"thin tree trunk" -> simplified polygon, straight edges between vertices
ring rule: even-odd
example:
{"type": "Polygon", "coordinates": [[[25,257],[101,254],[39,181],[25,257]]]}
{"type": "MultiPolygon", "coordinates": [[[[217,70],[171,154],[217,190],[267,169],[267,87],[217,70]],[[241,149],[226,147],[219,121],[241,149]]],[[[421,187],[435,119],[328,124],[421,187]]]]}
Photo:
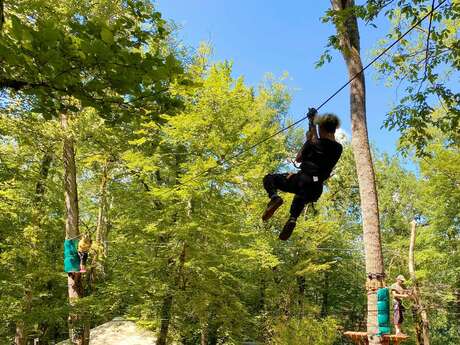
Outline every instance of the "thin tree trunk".
{"type": "Polygon", "coordinates": [[[109,162],[107,161],[103,167],[99,192],[100,194],[100,201],[96,231],[96,241],[102,245],[104,258],[107,254],[107,246],[106,244],[108,232],[108,206],[107,190],[108,178],[109,162]]]}
{"type": "Polygon", "coordinates": [[[4,10],[4,0],[0,0],[0,32],[3,28],[3,25],[5,21],[4,10]]]}
{"type": "Polygon", "coordinates": [[[216,320],[216,315],[214,309],[213,311],[214,307],[209,314],[208,327],[208,345],[217,345],[219,339],[218,338],[219,323],[216,320]]]}
{"type": "Polygon", "coordinates": [[[163,303],[161,311],[161,319],[160,330],[158,336],[157,345],[166,345],[167,343],[167,339],[169,328],[173,298],[172,294],[168,293],[165,297],[163,301],[163,303]]]}
{"type": "MultiPolygon", "coordinates": [[[[173,298],[172,291],[168,291],[168,292],[164,298],[162,307],[161,312],[161,317],[160,330],[158,336],[157,345],[167,345],[167,340],[170,322],[172,316],[171,309],[172,311],[173,298]]],[[[186,251],[186,244],[184,243],[181,253],[179,257],[179,265],[177,273],[174,280],[174,286],[180,286],[183,275],[183,268],[185,263],[186,251]]]]}
{"type": "Polygon", "coordinates": [[[218,341],[218,333],[219,325],[215,319],[216,315],[215,314],[215,307],[212,305],[210,305],[207,317],[207,321],[202,323],[201,328],[201,334],[200,345],[216,345],[218,341]]]}
{"type": "MultiPolygon", "coordinates": [[[[415,254],[416,232],[416,222],[414,219],[411,223],[411,232],[409,252],[409,269],[410,277],[414,285],[413,290],[413,297],[415,304],[417,312],[421,319],[421,325],[416,325],[417,343],[422,339],[424,340],[419,344],[430,345],[429,330],[429,322],[426,310],[423,306],[417,281],[415,271],[415,254]]],[[[417,322],[419,321],[417,317],[417,322]]]]}
{"type": "Polygon", "coordinates": [[[203,323],[201,327],[201,335],[200,344],[203,345],[208,345],[208,325],[207,323],[203,323]]]}
{"type": "Polygon", "coordinates": [[[15,343],[15,345],[26,345],[27,341],[27,335],[25,331],[25,328],[24,321],[21,320],[16,323],[15,343]]]}
{"type": "MultiPolygon", "coordinates": [[[[357,172],[360,193],[363,228],[363,233],[367,278],[368,306],[367,331],[370,344],[382,344],[382,337],[372,336],[378,332],[377,311],[377,289],[384,286],[384,268],[382,255],[377,193],[372,158],[369,144],[366,119],[365,86],[364,74],[359,72],[363,69],[360,54],[360,41],[357,18],[351,11],[349,16],[344,22],[339,18],[334,18],[338,34],[340,48],[348,69],[349,78],[359,74],[350,84],[350,97],[352,132],[352,146],[357,172]]],[[[331,0],[334,11],[340,11],[349,9],[355,6],[354,0],[331,0]]]]}
{"type": "Polygon", "coordinates": [[[302,319],[305,315],[305,305],[304,301],[305,297],[306,281],[305,276],[298,276],[297,279],[298,290],[299,296],[299,318],[302,319]]]}
{"type": "MultiPolygon", "coordinates": [[[[40,227],[41,222],[40,217],[42,216],[41,207],[41,203],[43,199],[45,191],[45,184],[47,177],[48,179],[49,171],[53,158],[53,153],[45,153],[41,161],[39,174],[38,179],[36,183],[34,199],[34,206],[32,212],[31,223],[33,226],[40,227]]],[[[28,336],[26,327],[24,322],[21,320],[16,323],[15,345],[26,345],[28,336]]],[[[32,293],[30,290],[25,293],[24,300],[24,304],[23,308],[26,313],[30,312],[31,308],[32,297],[32,293]]]]}
{"type": "Polygon", "coordinates": [[[456,309],[457,315],[459,315],[457,318],[458,329],[460,330],[460,282],[459,280],[457,283],[457,286],[454,293],[456,297],[456,309]]]}
{"type": "Polygon", "coordinates": [[[92,287],[97,280],[104,279],[106,274],[105,267],[105,262],[108,252],[107,237],[108,239],[109,223],[108,217],[109,209],[109,205],[107,191],[107,187],[109,179],[109,159],[103,165],[99,190],[99,206],[96,230],[96,242],[93,247],[94,251],[88,276],[89,285],[92,287]]]}
{"type": "Polygon", "coordinates": [[[329,293],[329,275],[327,271],[325,271],[324,278],[324,287],[322,291],[322,300],[321,315],[322,317],[326,317],[328,314],[329,293]]]}
{"type": "MultiPolygon", "coordinates": [[[[65,235],[67,239],[74,239],[79,237],[79,228],[78,224],[79,220],[78,197],[77,188],[75,155],[74,140],[69,130],[69,120],[67,114],[61,112],[61,125],[64,137],[63,142],[64,181],[64,190],[66,214],[65,231],[65,235]]],[[[69,316],[69,331],[71,343],[75,345],[85,345],[89,344],[89,328],[85,323],[81,315],[75,314],[71,309],[69,316]]],[[[80,272],[68,273],[68,293],[70,306],[75,305],[75,300],[83,297],[83,286],[80,272]]]]}

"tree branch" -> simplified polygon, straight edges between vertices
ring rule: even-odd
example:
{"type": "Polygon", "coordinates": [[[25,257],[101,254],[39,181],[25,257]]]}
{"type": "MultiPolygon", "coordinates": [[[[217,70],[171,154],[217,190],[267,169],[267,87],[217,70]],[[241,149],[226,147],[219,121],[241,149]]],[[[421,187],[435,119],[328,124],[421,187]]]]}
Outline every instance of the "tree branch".
{"type": "Polygon", "coordinates": [[[43,83],[32,83],[20,80],[10,79],[1,79],[0,82],[0,89],[9,88],[18,91],[26,88],[39,87],[44,87],[48,86],[47,84],[43,83]]]}
{"type": "Polygon", "coordinates": [[[4,9],[4,0],[0,0],[0,31],[2,31],[4,22],[5,22],[4,9]]]}

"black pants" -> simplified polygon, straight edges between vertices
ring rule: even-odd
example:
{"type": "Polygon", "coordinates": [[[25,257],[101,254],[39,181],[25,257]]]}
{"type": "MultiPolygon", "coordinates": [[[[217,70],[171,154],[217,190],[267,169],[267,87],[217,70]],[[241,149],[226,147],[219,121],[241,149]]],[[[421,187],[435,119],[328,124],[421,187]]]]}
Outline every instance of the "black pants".
{"type": "Polygon", "coordinates": [[[315,182],[312,176],[305,172],[300,172],[295,174],[269,174],[264,177],[263,184],[270,198],[279,190],[286,192],[295,194],[290,210],[291,217],[298,218],[306,204],[310,202],[314,202],[318,200],[322,193],[323,188],[322,181],[315,182]]]}
{"type": "Polygon", "coordinates": [[[80,263],[84,266],[86,266],[87,261],[88,257],[88,252],[80,252],[79,250],[78,254],[80,259],[80,263]]]}

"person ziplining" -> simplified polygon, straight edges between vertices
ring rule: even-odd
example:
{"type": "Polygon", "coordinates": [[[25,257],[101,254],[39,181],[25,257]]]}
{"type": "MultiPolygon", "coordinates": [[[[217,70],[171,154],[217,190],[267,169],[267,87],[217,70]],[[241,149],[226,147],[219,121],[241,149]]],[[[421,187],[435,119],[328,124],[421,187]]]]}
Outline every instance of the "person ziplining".
{"type": "Polygon", "coordinates": [[[277,193],[278,190],[295,194],[290,209],[290,217],[284,226],[279,236],[279,240],[287,240],[291,235],[296,225],[297,220],[305,206],[308,203],[317,201],[322,194],[324,181],[328,179],[334,167],[338,161],[343,151],[342,145],[335,140],[335,133],[340,124],[340,120],[336,115],[328,113],[317,117],[317,112],[315,108],[310,108],[307,116],[309,120],[309,129],[307,133],[306,141],[297,155],[295,161],[300,164],[300,171],[296,173],[268,174],[263,178],[263,185],[268,194],[270,200],[262,216],[262,220],[266,221],[270,219],[278,208],[283,204],[283,200],[277,193]],[[319,137],[316,128],[317,124],[319,128],[319,137]]]}

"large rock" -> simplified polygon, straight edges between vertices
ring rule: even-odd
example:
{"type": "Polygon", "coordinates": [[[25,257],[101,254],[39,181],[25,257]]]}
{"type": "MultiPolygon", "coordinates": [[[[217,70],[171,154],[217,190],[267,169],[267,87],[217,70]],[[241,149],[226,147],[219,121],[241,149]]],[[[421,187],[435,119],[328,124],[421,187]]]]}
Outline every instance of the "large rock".
{"type": "MultiPolygon", "coordinates": [[[[101,325],[92,329],[90,333],[90,345],[156,345],[156,338],[153,332],[138,327],[134,322],[120,319],[114,319],[114,320],[101,325]]],[[[57,344],[62,345],[71,344],[68,340],[57,344]]]]}

